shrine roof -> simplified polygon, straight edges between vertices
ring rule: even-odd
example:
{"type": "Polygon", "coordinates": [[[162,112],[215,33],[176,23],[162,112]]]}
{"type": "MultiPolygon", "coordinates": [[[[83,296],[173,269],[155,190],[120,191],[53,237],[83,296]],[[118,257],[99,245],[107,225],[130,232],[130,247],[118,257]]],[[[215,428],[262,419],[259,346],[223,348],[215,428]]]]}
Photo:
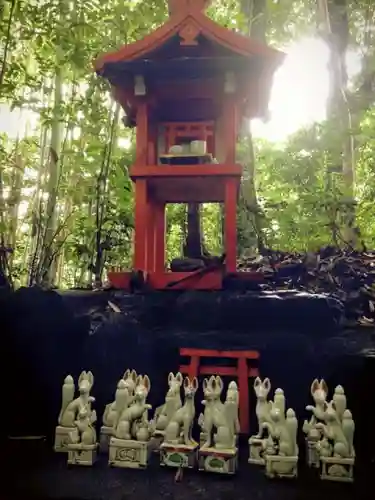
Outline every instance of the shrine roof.
{"type": "Polygon", "coordinates": [[[97,73],[102,73],[106,65],[133,61],[144,58],[164,45],[177,35],[182,39],[182,45],[195,45],[197,36],[202,36],[239,56],[250,58],[257,56],[275,69],[280,65],[284,58],[285,54],[239,33],[228,29],[214,22],[198,9],[186,8],[172,12],[168,21],[150,34],[138,41],[123,46],[119,49],[101,56],[94,61],[94,67],[97,73]]]}

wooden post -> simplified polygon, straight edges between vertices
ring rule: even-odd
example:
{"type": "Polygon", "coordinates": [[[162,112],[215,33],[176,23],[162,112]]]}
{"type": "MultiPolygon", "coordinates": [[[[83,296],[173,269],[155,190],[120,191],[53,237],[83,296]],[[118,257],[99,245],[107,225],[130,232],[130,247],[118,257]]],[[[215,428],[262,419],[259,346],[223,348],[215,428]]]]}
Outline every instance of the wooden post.
{"type": "Polygon", "coordinates": [[[158,137],[157,124],[154,122],[149,122],[148,125],[148,134],[147,157],[147,165],[154,165],[158,162],[156,161],[157,155],[157,145],[158,137]]]}
{"type": "Polygon", "coordinates": [[[165,204],[159,202],[154,204],[153,208],[154,216],[154,235],[155,255],[155,259],[154,270],[157,272],[165,272],[165,240],[166,236],[165,234],[166,226],[165,217],[166,219],[165,208],[165,204]]]}
{"type": "Polygon", "coordinates": [[[156,244],[155,237],[156,237],[155,230],[155,225],[156,221],[155,214],[155,202],[149,198],[147,206],[147,224],[146,247],[146,269],[149,273],[155,271],[155,248],[156,244]]]}
{"type": "Polygon", "coordinates": [[[147,159],[148,137],[148,108],[147,103],[145,99],[140,99],[137,109],[136,120],[137,127],[136,134],[136,159],[135,161],[136,165],[141,165],[146,163],[147,159]]]}
{"type": "Polygon", "coordinates": [[[147,257],[146,252],[147,230],[148,213],[147,198],[147,187],[146,180],[142,179],[137,179],[135,187],[135,238],[134,261],[134,268],[138,270],[146,270],[146,259],[147,257]]]}
{"type": "Polygon", "coordinates": [[[227,95],[224,103],[223,126],[223,135],[225,139],[225,164],[234,164],[236,160],[236,153],[237,131],[237,108],[235,100],[231,96],[227,95]]]}
{"type": "Polygon", "coordinates": [[[236,225],[237,207],[237,187],[234,179],[228,178],[225,185],[225,201],[224,205],[225,219],[225,229],[224,227],[225,239],[226,265],[227,271],[231,273],[236,271],[237,243],[237,229],[236,225]]]}

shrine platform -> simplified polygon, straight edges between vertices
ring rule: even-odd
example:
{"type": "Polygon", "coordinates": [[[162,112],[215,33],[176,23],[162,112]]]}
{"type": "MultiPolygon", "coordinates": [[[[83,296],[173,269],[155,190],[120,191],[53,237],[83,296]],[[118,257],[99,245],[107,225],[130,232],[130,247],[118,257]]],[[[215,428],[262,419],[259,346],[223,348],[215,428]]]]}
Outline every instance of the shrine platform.
{"type": "MultiPolygon", "coordinates": [[[[252,284],[260,284],[264,282],[264,277],[261,273],[255,272],[246,272],[230,273],[227,278],[221,269],[213,269],[211,270],[204,268],[198,270],[189,272],[169,272],[171,271],[145,273],[145,282],[149,288],[156,290],[165,290],[169,289],[178,290],[184,290],[219,291],[226,287],[225,282],[228,283],[228,277],[232,287],[241,289],[250,283],[250,289],[252,284]]],[[[112,270],[107,273],[109,284],[115,289],[127,291],[130,290],[133,274],[132,272],[119,270],[112,270]]]]}

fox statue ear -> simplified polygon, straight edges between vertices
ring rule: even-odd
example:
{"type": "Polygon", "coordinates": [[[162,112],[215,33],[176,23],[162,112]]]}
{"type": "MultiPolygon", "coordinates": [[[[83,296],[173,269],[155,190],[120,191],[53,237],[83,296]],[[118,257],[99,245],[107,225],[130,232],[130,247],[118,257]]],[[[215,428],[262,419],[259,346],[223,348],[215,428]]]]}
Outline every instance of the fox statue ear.
{"type": "Polygon", "coordinates": [[[321,389],[327,394],[328,394],[328,387],[324,379],[321,379],[320,384],[321,389]]]}
{"type": "Polygon", "coordinates": [[[78,380],[78,384],[82,384],[80,383],[87,378],[87,376],[86,371],[82,371],[80,375],[78,380]]]}
{"type": "Polygon", "coordinates": [[[175,377],[175,379],[181,386],[183,382],[183,375],[179,372],[178,372],[175,377]]]}
{"type": "Polygon", "coordinates": [[[223,389],[223,382],[220,376],[216,376],[216,384],[219,390],[222,391],[223,389]]]}
{"type": "Polygon", "coordinates": [[[185,389],[186,388],[190,386],[190,379],[187,377],[185,377],[183,384],[185,389]]]}
{"type": "Polygon", "coordinates": [[[270,391],[271,387],[270,379],[268,377],[264,379],[263,384],[266,390],[269,391],[270,391]]]}
{"type": "Polygon", "coordinates": [[[313,396],[315,392],[320,388],[320,384],[318,380],[316,379],[314,379],[313,383],[312,381],[311,389],[311,393],[313,396]]]}
{"type": "Polygon", "coordinates": [[[254,389],[261,385],[262,381],[261,380],[259,377],[256,377],[254,381],[253,388],[254,386],[254,389]]]}
{"type": "Polygon", "coordinates": [[[124,380],[128,379],[130,376],[130,371],[131,370],[127,369],[124,374],[123,377],[124,380]]]}
{"type": "Polygon", "coordinates": [[[149,378],[148,375],[145,375],[143,378],[143,383],[147,390],[149,392],[151,388],[151,383],[149,378]]]}

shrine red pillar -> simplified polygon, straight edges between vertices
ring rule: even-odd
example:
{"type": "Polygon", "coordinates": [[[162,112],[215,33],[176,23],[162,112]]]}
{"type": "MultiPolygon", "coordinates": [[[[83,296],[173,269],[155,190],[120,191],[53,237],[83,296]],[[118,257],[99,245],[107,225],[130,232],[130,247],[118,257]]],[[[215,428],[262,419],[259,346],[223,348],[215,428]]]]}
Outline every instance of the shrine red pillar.
{"type": "Polygon", "coordinates": [[[148,108],[147,101],[143,99],[140,99],[137,109],[136,118],[136,122],[137,126],[136,131],[136,156],[135,163],[138,165],[147,163],[148,151],[148,108]]]}
{"type": "Polygon", "coordinates": [[[146,247],[149,215],[147,195],[147,185],[145,179],[137,179],[135,185],[135,232],[134,247],[134,269],[147,271],[146,264],[146,247]]]}
{"type": "Polygon", "coordinates": [[[237,245],[237,216],[237,188],[236,181],[233,177],[226,180],[225,191],[225,200],[224,204],[225,218],[225,230],[224,228],[225,238],[226,266],[227,272],[231,273],[236,271],[237,245]]]}
{"type": "Polygon", "coordinates": [[[153,165],[157,164],[157,153],[156,155],[157,147],[157,124],[154,122],[150,122],[149,120],[148,125],[148,134],[147,157],[147,165],[153,165]]]}
{"type": "MultiPolygon", "coordinates": [[[[145,179],[137,179],[135,183],[135,228],[134,251],[134,269],[147,271],[147,251],[147,238],[150,231],[149,211],[147,192],[147,183],[145,179]]],[[[148,128],[147,102],[144,98],[140,98],[138,102],[136,117],[137,128],[136,133],[136,157],[135,161],[136,165],[147,164],[148,128]]]]}
{"type": "Polygon", "coordinates": [[[226,96],[226,99],[224,103],[223,124],[223,136],[225,139],[225,164],[234,164],[236,160],[236,153],[237,131],[237,106],[235,101],[232,96],[226,96]]]}
{"type": "MultiPolygon", "coordinates": [[[[224,203],[225,219],[225,228],[224,232],[225,236],[226,266],[228,272],[236,272],[237,244],[237,186],[235,178],[227,178],[225,186],[225,199],[224,203]]],[[[237,123],[237,106],[233,96],[227,95],[224,104],[224,113],[223,118],[225,117],[222,125],[225,141],[225,163],[233,165],[236,159],[237,123]]]]}
{"type": "Polygon", "coordinates": [[[165,255],[166,223],[165,204],[159,202],[153,206],[154,218],[154,235],[155,253],[154,270],[157,272],[165,272],[165,255]]]}
{"type": "Polygon", "coordinates": [[[147,206],[147,218],[146,241],[146,269],[149,273],[155,271],[155,225],[156,221],[155,214],[155,202],[149,198],[147,206]]]}

